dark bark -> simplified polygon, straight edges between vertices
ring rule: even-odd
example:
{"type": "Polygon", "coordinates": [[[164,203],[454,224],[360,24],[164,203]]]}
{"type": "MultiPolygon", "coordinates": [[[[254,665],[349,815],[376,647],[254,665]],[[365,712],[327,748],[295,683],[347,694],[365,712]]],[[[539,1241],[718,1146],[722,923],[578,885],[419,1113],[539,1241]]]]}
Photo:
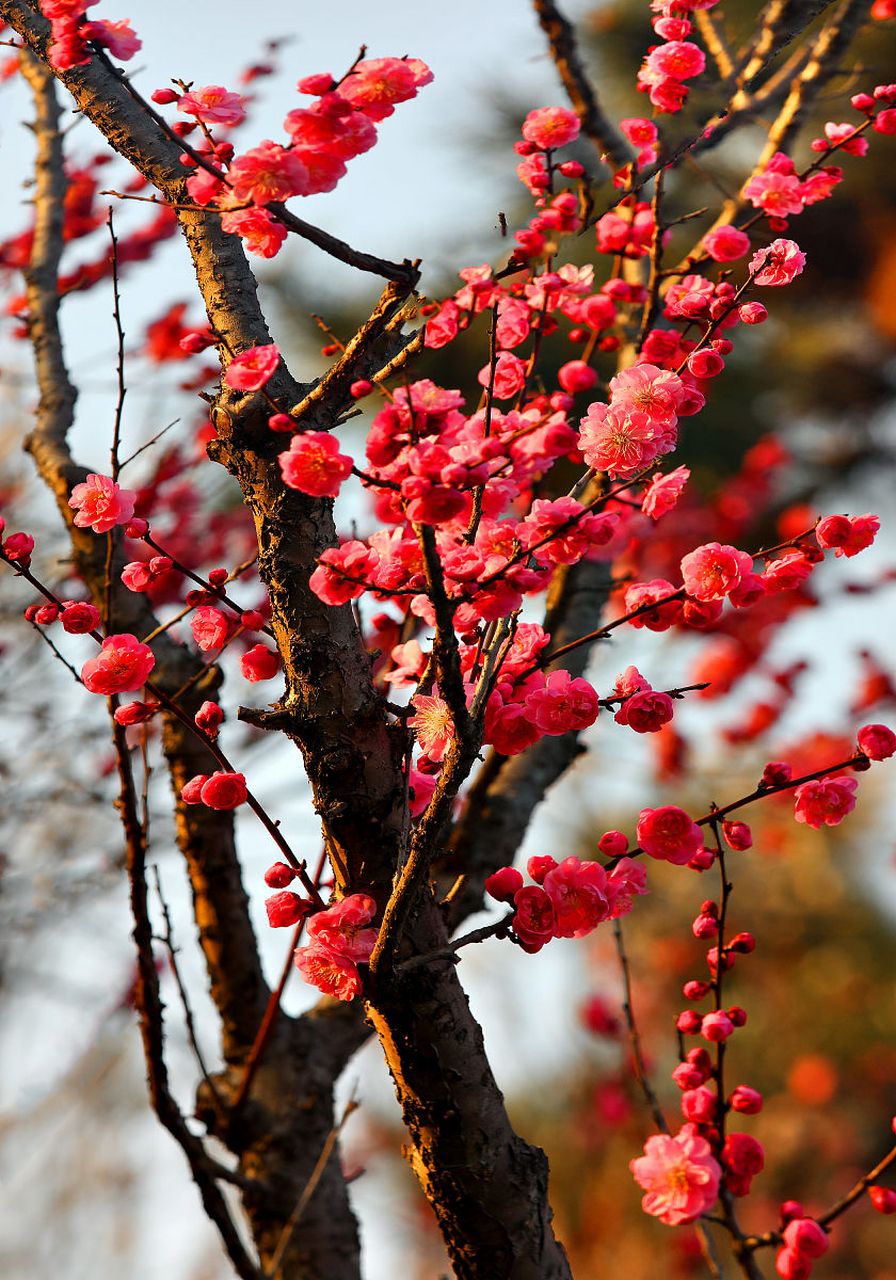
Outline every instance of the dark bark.
{"type": "MultiPolygon", "coordinates": [[[[554,1236],[547,1197],[548,1165],[544,1152],[521,1139],[513,1130],[485,1054],[481,1029],[472,1015],[453,962],[445,960],[415,967],[371,993],[367,1013],[381,1041],[412,1144],[405,1152],[435,1212],[458,1280],[568,1280],[571,1274],[565,1252],[554,1236]]],[[[435,901],[428,894],[407,929],[412,952],[444,945],[448,937],[435,901]]]]}

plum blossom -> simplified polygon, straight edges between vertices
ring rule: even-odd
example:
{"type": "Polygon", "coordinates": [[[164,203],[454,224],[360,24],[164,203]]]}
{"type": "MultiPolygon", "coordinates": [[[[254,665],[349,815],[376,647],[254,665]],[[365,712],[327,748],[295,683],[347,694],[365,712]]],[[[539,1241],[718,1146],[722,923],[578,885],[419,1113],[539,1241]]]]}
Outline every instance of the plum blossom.
{"type": "Polygon", "coordinates": [[[357,965],[347,956],[320,943],[316,943],[295,949],[294,958],[295,966],[310,985],[314,986],[323,993],[344,1001],[350,1001],[361,992],[361,982],[357,965]]]}
{"type": "Polygon", "coordinates": [[[191,630],[197,646],[205,652],[222,647],[226,642],[231,632],[231,623],[229,618],[220,610],[212,606],[200,606],[195,609],[190,622],[191,630]]]}
{"type": "Polygon", "coordinates": [[[554,909],[552,899],[540,885],[526,885],[514,894],[515,915],[513,921],[513,928],[524,950],[533,953],[541,949],[554,935],[554,909]]]}
{"type": "Polygon", "coordinates": [[[854,517],[834,515],[821,520],[815,530],[816,538],[820,547],[824,549],[834,549],[836,556],[852,557],[872,544],[880,526],[880,518],[870,512],[854,517]]]}
{"type": "Polygon", "coordinates": [[[607,875],[600,863],[582,862],[575,856],[566,859],[549,871],[543,881],[543,887],[552,903],[554,911],[554,936],[572,938],[584,936],[592,931],[608,914],[606,890],[607,875]]]}
{"type": "Polygon", "coordinates": [[[675,806],[670,805],[641,811],[636,831],[639,846],[651,857],[678,865],[685,865],[703,846],[703,837],[700,828],[690,818],[685,811],[675,806]]]}
{"type": "Polygon", "coordinates": [[[362,990],[358,964],[369,962],[376,940],[377,929],[365,927],[372,921],[376,912],[376,902],[366,894],[352,894],[311,917],[308,922],[309,945],[297,948],[294,954],[294,963],[306,980],[324,993],[346,1001],[353,999],[362,990]]]}
{"type": "Polygon", "coordinates": [[[450,743],[455,735],[453,718],[447,702],[436,692],[432,695],[417,694],[410,702],[416,713],[407,720],[407,725],[416,731],[417,740],[424,754],[437,763],[442,761],[450,743]]]}
{"type": "Polygon", "coordinates": [[[355,108],[374,121],[380,121],[394,113],[394,104],[414,98],[419,88],[431,82],[433,77],[429,68],[419,59],[387,58],[360,60],[352,69],[350,73],[339,85],[338,92],[355,108]]]}
{"type": "MultiPolygon", "coordinates": [[[[243,239],[246,249],[257,256],[268,258],[275,257],[287,237],[286,228],[272,217],[266,210],[257,206],[245,209],[223,212],[221,218],[221,229],[227,233],[238,235],[243,239]]],[[[196,195],[191,192],[194,200],[196,195]]]]}
{"type": "Polygon", "coordinates": [[[722,545],[718,543],[708,543],[695,549],[681,560],[681,569],[685,590],[692,597],[703,602],[722,599],[738,586],[746,576],[752,573],[753,559],[749,554],[729,545],[722,545]]]}
{"type": "Polygon", "coordinates": [[[338,440],[329,432],[310,431],[294,435],[288,450],[279,454],[278,459],[284,483],[291,488],[316,497],[337,497],[342,483],[351,472],[353,464],[352,457],[340,452],[338,440]]]}
{"type": "Polygon", "coordinates": [[[841,776],[810,781],[797,788],[794,793],[795,803],[794,816],[798,822],[804,823],[815,829],[820,829],[821,825],[836,826],[855,808],[856,802],[855,794],[858,784],[855,778],[841,776]]]}
{"type": "Polygon", "coordinates": [[[687,401],[687,390],[679,375],[648,363],[642,363],[624,370],[614,376],[609,383],[609,388],[612,407],[642,412],[659,424],[674,427],[682,407],[687,401]]]}
{"type": "Polygon", "coordinates": [[[642,1200],[642,1209],[668,1225],[679,1225],[694,1221],[714,1204],[718,1194],[721,1168],[711,1153],[709,1142],[699,1134],[696,1125],[684,1124],[677,1135],[656,1134],[646,1141],[644,1156],[631,1160],[630,1167],[636,1181],[647,1191],[642,1200]]]}
{"type": "Polygon", "coordinates": [[[296,154],[266,138],[256,147],[235,157],[227,171],[227,177],[232,189],[233,196],[237,201],[263,205],[275,201],[284,201],[293,196],[307,194],[309,187],[308,170],[296,154]]]}
{"type": "Polygon", "coordinates": [[[253,347],[234,357],[228,366],[223,378],[225,385],[234,390],[257,391],[265,385],[276,369],[280,359],[279,347],[272,343],[253,347]]]}
{"type": "MultiPolygon", "coordinates": [[[[297,923],[305,917],[312,906],[311,900],[302,898],[293,891],[285,889],[268,897],[265,901],[265,906],[269,925],[274,928],[288,927],[297,923]]],[[[286,869],[290,874],[290,881],[295,875],[287,865],[286,869]]]]}
{"type": "Polygon", "coordinates": [[[568,144],[578,138],[581,126],[579,119],[573,111],[562,107],[547,107],[529,111],[522,126],[522,137],[543,150],[558,148],[568,144]]]}
{"type": "Polygon", "coordinates": [[[88,691],[106,696],[124,692],[134,692],[142,688],[155,665],[155,658],[151,649],[128,632],[109,636],[104,640],[99,654],[85,663],[81,671],[81,679],[88,691]]]}
{"type": "Polygon", "coordinates": [[[320,555],[318,568],[314,570],[309,580],[309,586],[322,601],[330,605],[342,604],[361,595],[367,588],[380,561],[379,553],[362,542],[352,539],[337,547],[328,549],[320,555]]]}
{"type": "Polygon", "coordinates": [[[210,125],[237,126],[245,117],[245,100],[241,95],[229,91],[219,85],[209,85],[189,91],[178,99],[178,110],[210,125]]]}
{"type": "Polygon", "coordinates": [[[90,528],[97,533],[106,533],[118,525],[127,524],[133,515],[137,495],[122,488],[109,477],[90,473],[85,481],[74,486],[69,501],[69,506],[75,509],[74,524],[82,528],[90,528]]]}
{"type": "Polygon", "coordinates": [[[792,240],[776,239],[768,248],[760,250],[751,258],[749,265],[755,284],[763,286],[781,286],[791,283],[803,270],[807,257],[792,240]]]}
{"type": "Polygon", "coordinates": [[[888,727],[882,724],[869,724],[859,728],[857,736],[857,744],[859,748],[869,759],[879,761],[893,756],[896,751],[896,734],[888,727]]]}
{"type": "Polygon", "coordinates": [[[656,420],[639,411],[629,411],[624,404],[618,407],[597,402],[590,406],[582,420],[579,447],[587,463],[596,470],[604,471],[614,478],[627,479],[656,460],[658,456],[674,447],[674,430],[657,424],[656,420]]]}
{"type": "Polygon", "coordinates": [[[543,688],[533,690],[525,700],[525,712],[531,722],[544,733],[550,736],[557,736],[572,730],[578,731],[588,727],[598,718],[599,700],[594,688],[584,678],[573,678],[567,670],[559,670],[550,673],[546,679],[543,688]]]}
{"type": "Polygon", "coordinates": [[[251,682],[258,682],[273,678],[280,669],[280,658],[278,653],[262,644],[257,644],[245,652],[240,659],[240,668],[242,676],[251,682]]]}
{"type": "Polygon", "coordinates": [[[675,507],[690,477],[690,470],[685,466],[680,466],[671,472],[664,474],[660,472],[654,473],[648,486],[641,497],[641,511],[656,522],[675,507]]]}
{"type": "Polygon", "coordinates": [[[706,234],[703,238],[702,243],[704,250],[714,261],[721,262],[734,261],[742,257],[748,252],[750,245],[750,240],[747,233],[738,228],[727,224],[718,227],[706,234]]]}
{"type": "Polygon", "coordinates": [[[129,19],[115,21],[103,20],[91,21],[81,28],[80,35],[109,50],[112,56],[121,61],[129,61],[142,46],[142,42],[133,29],[129,19]]]}

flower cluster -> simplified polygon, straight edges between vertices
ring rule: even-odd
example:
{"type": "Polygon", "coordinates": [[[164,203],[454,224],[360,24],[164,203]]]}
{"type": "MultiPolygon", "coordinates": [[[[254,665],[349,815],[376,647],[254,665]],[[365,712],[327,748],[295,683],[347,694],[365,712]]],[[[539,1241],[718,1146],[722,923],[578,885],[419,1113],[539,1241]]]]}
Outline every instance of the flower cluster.
{"type": "Polygon", "coordinates": [[[417,58],[360,59],[340,81],[325,73],[308,76],[298,82],[299,92],[314,99],[309,105],[290,110],[283,121],[286,145],[269,138],[238,154],[229,141],[214,141],[211,130],[231,129],[244,119],[245,100],[219,85],[203,86],[180,96],[170,89],[157,90],[152,98],[161,105],[172,103],[195,123],[182,122],[176,129],[183,136],[200,122],[206,132],[206,141],[184,156],[184,163],[195,170],[186,183],[194,203],[220,210],[222,230],[241,237],[249,251],[265,258],[276,256],[288,232],[269,207],[296,197],[332,191],[347,171],[347,162],[371,149],[377,140],[376,125],[393,113],[396,104],[410,100],[433,78],[429,68],[417,58]]]}
{"type": "Polygon", "coordinates": [[[377,937],[377,929],[368,927],[376,913],[376,903],[366,894],[351,894],[329,908],[312,915],[308,920],[307,932],[312,942],[296,949],[294,956],[296,966],[307,981],[325,994],[347,1001],[352,999],[362,990],[358,966],[369,962],[377,937]]]}
{"type": "Polygon", "coordinates": [[[110,22],[105,20],[89,21],[85,17],[87,9],[97,0],[41,0],[41,10],[51,24],[50,63],[57,70],[64,71],[90,62],[88,42],[106,49],[115,57],[123,61],[129,60],[141,48],[141,41],[136,36],[128,20],[110,22]]]}
{"type": "Polygon", "coordinates": [[[569,857],[559,863],[549,855],[529,858],[527,869],[532,884],[525,884],[520,872],[511,867],[503,868],[486,879],[485,889],[495,900],[513,904],[512,928],[519,944],[526,952],[536,953],[553,938],[578,938],[588,935],[603,921],[616,918],[631,911],[634,897],[647,893],[646,870],[630,858],[620,858],[608,873],[600,863],[569,857]]]}

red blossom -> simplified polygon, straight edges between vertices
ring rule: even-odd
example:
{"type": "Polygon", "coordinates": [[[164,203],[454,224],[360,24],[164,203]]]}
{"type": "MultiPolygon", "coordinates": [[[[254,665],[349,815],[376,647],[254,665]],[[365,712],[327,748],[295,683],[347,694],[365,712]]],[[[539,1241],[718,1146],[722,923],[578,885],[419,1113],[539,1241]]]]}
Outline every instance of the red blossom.
{"type": "Polygon", "coordinates": [[[260,390],[268,381],[275,371],[280,359],[279,349],[274,343],[251,348],[232,359],[224,375],[223,382],[233,390],[254,391],[260,390]]]}
{"type": "Polygon", "coordinates": [[[81,679],[88,691],[107,696],[124,692],[133,692],[142,688],[155,665],[155,658],[151,649],[129,633],[108,636],[104,641],[99,654],[85,663],[81,671],[81,679]]]}

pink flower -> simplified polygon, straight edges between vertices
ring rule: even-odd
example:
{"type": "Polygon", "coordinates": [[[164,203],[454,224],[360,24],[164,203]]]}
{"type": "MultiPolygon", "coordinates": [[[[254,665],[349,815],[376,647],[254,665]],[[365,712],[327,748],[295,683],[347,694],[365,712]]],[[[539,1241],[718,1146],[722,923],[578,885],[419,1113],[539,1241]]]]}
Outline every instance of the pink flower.
{"type": "Polygon", "coordinates": [[[523,544],[531,548],[538,560],[571,565],[581,559],[592,546],[603,546],[611,540],[618,522],[613,514],[587,515],[579,502],[569,497],[562,497],[554,500],[536,499],[533,503],[529,514],[519,527],[517,534],[523,544]]]}
{"type": "Polygon", "coordinates": [[[319,558],[319,566],[312,574],[309,580],[309,586],[322,601],[330,605],[342,604],[363,594],[380,562],[379,554],[360,540],[350,540],[340,546],[324,551],[319,558]]]}
{"type": "Polygon", "coordinates": [[[336,497],[343,481],[351,473],[353,462],[351,457],[340,452],[338,440],[330,433],[313,431],[294,435],[288,450],[279,454],[278,459],[284,483],[291,488],[316,497],[336,497]]]}
{"type": "Polygon", "coordinates": [[[203,782],[199,792],[201,802],[208,807],[217,810],[231,810],[246,802],[248,795],[244,774],[235,772],[217,771],[203,782]]]}
{"type": "Polygon", "coordinates": [[[564,364],[558,371],[558,382],[563,389],[571,394],[582,392],[592,388],[598,383],[598,375],[592,367],[583,361],[579,360],[572,360],[564,364]]]}
{"type": "Polygon", "coordinates": [[[122,489],[110,477],[90,473],[86,481],[74,486],[68,503],[76,512],[74,522],[77,527],[92,528],[95,533],[106,533],[116,526],[128,523],[133,514],[137,496],[132,492],[122,489]]]}
{"type": "Polygon", "coordinates": [[[774,592],[794,590],[806,580],[814,568],[813,563],[801,552],[793,551],[767,563],[762,578],[766,591],[774,592]]]}
{"type": "Polygon", "coordinates": [[[759,250],[750,260],[749,270],[756,273],[753,278],[755,284],[766,286],[780,286],[788,284],[803,271],[807,257],[792,240],[777,239],[766,249],[759,250]]]}
{"type": "Polygon", "coordinates": [[[190,624],[192,633],[197,646],[204,652],[223,647],[230,635],[231,625],[227,616],[214,606],[200,606],[194,611],[190,624]]]}
{"type": "Polygon", "coordinates": [[[591,405],[582,421],[579,447],[587,463],[596,470],[604,471],[615,478],[627,479],[656,460],[658,456],[674,447],[674,427],[670,438],[669,429],[660,426],[645,413],[636,411],[629,412],[626,406],[605,405],[599,402],[591,405]]]}
{"type": "Polygon", "coordinates": [[[644,362],[622,371],[612,378],[609,384],[612,407],[640,411],[659,424],[674,427],[688,395],[685,385],[677,374],[644,362]]]}
{"type": "Polygon", "coordinates": [[[698,45],[685,41],[670,41],[656,47],[646,58],[646,67],[650,74],[661,79],[684,80],[701,74],[705,67],[705,55],[698,45]]]}
{"type": "Polygon", "coordinates": [[[619,126],[624,135],[633,145],[641,147],[651,146],[657,141],[658,133],[656,124],[651,120],[644,118],[624,118],[619,121],[619,126]]]}
{"type": "Polygon", "coordinates": [[[668,1225],[679,1225],[694,1221],[714,1204],[718,1194],[721,1168],[711,1153],[708,1141],[699,1135],[696,1126],[686,1123],[676,1136],[655,1135],[648,1139],[644,1147],[645,1155],[630,1162],[630,1168],[637,1182],[647,1192],[642,1200],[642,1209],[668,1225]]]}
{"type": "Polygon", "coordinates": [[[685,589],[689,596],[702,601],[709,601],[722,599],[735,589],[748,574],[752,573],[753,559],[749,554],[729,545],[710,543],[697,548],[682,559],[681,570],[685,589]]]}
{"type": "Polygon", "coordinates": [[[751,179],[744,188],[744,195],[750,200],[754,207],[763,210],[768,216],[779,218],[801,213],[804,205],[804,194],[801,182],[795,173],[783,173],[768,169],[766,172],[751,179]]]}
{"type": "Polygon", "coordinates": [[[230,127],[238,125],[245,117],[245,99],[238,94],[226,90],[223,86],[211,85],[194,89],[180,97],[178,101],[178,110],[186,114],[192,115],[207,124],[216,124],[230,127]]]}
{"type": "Polygon", "coordinates": [[[788,1222],[783,1234],[784,1244],[796,1253],[812,1259],[823,1256],[830,1248],[830,1240],[825,1230],[812,1217],[798,1217],[788,1222]]]}
{"type": "Polygon", "coordinates": [[[840,516],[829,516],[820,521],[815,531],[818,545],[824,549],[835,548],[835,555],[850,558],[871,545],[880,527],[880,518],[870,512],[856,517],[840,516]]]}
{"type": "Polygon", "coordinates": [[[688,370],[698,379],[708,379],[718,376],[724,368],[724,360],[720,354],[711,348],[702,348],[689,354],[687,361],[688,370]]]}
{"type": "Polygon", "coordinates": [[[712,1122],[716,1113],[716,1095],[703,1084],[692,1089],[683,1092],[680,1100],[682,1112],[686,1120],[698,1124],[708,1124],[712,1122]]]}
{"type": "Polygon", "coordinates": [[[142,42],[133,30],[130,21],[126,19],[117,21],[99,20],[88,22],[80,31],[80,35],[108,49],[112,56],[121,61],[129,61],[142,46],[142,42]]]}
{"type": "Polygon", "coordinates": [[[334,951],[319,942],[295,949],[293,962],[305,979],[324,994],[346,1001],[352,1000],[361,990],[360,976],[356,963],[341,952],[334,951]]]}
{"type": "Polygon", "coordinates": [[[285,889],[265,899],[265,904],[269,925],[274,928],[287,927],[295,924],[306,916],[312,906],[310,900],[302,898],[294,892],[285,889]]]}
{"type": "Polygon", "coordinates": [[[856,807],[855,793],[858,785],[856,778],[846,777],[836,777],[810,781],[798,787],[794,792],[795,802],[794,815],[797,821],[819,830],[822,825],[835,826],[856,807]]]}
{"type": "Polygon", "coordinates": [[[624,596],[624,606],[626,615],[641,609],[645,610],[629,620],[629,625],[637,629],[644,628],[657,632],[665,631],[680,620],[682,608],[678,590],[669,582],[661,579],[654,579],[649,582],[635,583],[626,589],[624,596]],[[646,607],[655,604],[654,608],[646,607]]]}
{"type": "Polygon", "coordinates": [[[887,1215],[896,1213],[896,1190],[876,1185],[869,1188],[868,1194],[872,1204],[876,1211],[882,1214],[887,1215]]]}
{"type": "Polygon", "coordinates": [[[274,344],[266,344],[251,348],[233,358],[225,372],[223,380],[226,386],[234,390],[257,391],[266,384],[276,369],[280,359],[279,348],[274,344]]]}
{"type": "Polygon", "coordinates": [[[738,308],[738,316],[743,323],[750,325],[764,323],[768,317],[768,310],[763,304],[754,301],[741,304],[738,308]]]}
{"type": "Polygon", "coordinates": [[[322,155],[341,162],[347,161],[371,149],[375,144],[377,135],[373,123],[361,112],[352,110],[343,97],[334,95],[331,102],[342,109],[341,115],[322,109],[323,103],[309,109],[299,108],[288,112],[283,124],[304,163],[312,169],[322,155]]]}
{"type": "Polygon", "coordinates": [[[630,727],[637,733],[653,733],[658,731],[673,719],[674,711],[671,697],[663,692],[649,689],[632,694],[621,703],[614,716],[615,722],[630,727]]]}
{"type": "Polygon", "coordinates": [[[636,838],[641,849],[655,859],[667,861],[675,865],[685,865],[703,846],[703,838],[701,830],[682,809],[672,805],[641,811],[636,831],[636,838]]]}
{"type": "Polygon", "coordinates": [[[762,1094],[756,1090],[746,1085],[738,1085],[732,1092],[730,1098],[731,1108],[738,1113],[747,1114],[757,1114],[762,1110],[763,1102],[762,1094]]]}
{"type": "Polygon", "coordinates": [[[675,507],[686,484],[690,477],[690,470],[685,466],[681,466],[667,474],[655,472],[642,496],[641,505],[642,512],[657,521],[675,507]]]}
{"type": "Polygon", "coordinates": [[[81,671],[81,678],[88,691],[107,696],[124,692],[134,692],[142,688],[155,665],[155,658],[151,649],[129,633],[109,636],[104,640],[99,654],[85,663],[81,671]]]}
{"type": "Polygon", "coordinates": [[[857,735],[857,744],[860,750],[871,760],[879,761],[893,756],[896,751],[896,733],[883,724],[869,724],[860,728],[857,735]]]}
{"type": "Polygon", "coordinates": [[[296,872],[289,864],[279,861],[271,865],[264,874],[265,884],[272,888],[279,889],[286,888],[296,877],[296,872]]]}
{"type": "Polygon", "coordinates": [[[623,857],[608,875],[606,892],[610,906],[609,918],[615,919],[627,913],[632,909],[634,897],[648,894],[646,868],[631,858],[623,857]]]}
{"type": "Polygon", "coordinates": [[[135,701],[119,707],[115,710],[113,718],[120,725],[128,726],[143,723],[153,717],[159,709],[160,704],[153,701],[135,701]]]}
{"type": "MultiPolygon", "coordinates": [[[[868,150],[868,142],[866,138],[861,136],[855,136],[857,126],[851,123],[839,123],[829,122],[824,125],[824,130],[828,143],[833,144],[845,153],[858,156],[864,156],[868,150]]],[[[820,139],[815,141],[811,144],[813,150],[823,151],[828,149],[827,143],[820,139]]]]}
{"type": "Polygon", "coordinates": [[[485,891],[498,902],[508,902],[512,900],[514,895],[523,887],[523,878],[520,872],[514,868],[509,866],[501,868],[487,878],[484,883],[485,891]]]}
{"type": "Polygon", "coordinates": [[[236,201],[264,205],[273,201],[284,201],[292,196],[306,194],[309,188],[308,169],[295,154],[270,140],[263,140],[260,145],[235,157],[226,174],[236,201]]]}
{"type": "MultiPolygon", "coordinates": [[[[493,388],[494,398],[500,400],[512,399],[524,387],[526,371],[526,362],[509,352],[501,351],[496,361],[493,388]]],[[[478,382],[484,387],[488,387],[491,375],[490,364],[482,368],[477,376],[478,382]]]]}
{"type": "Polygon", "coordinates": [[[361,61],[354,66],[351,72],[339,85],[338,93],[370,119],[376,121],[384,119],[394,112],[394,104],[412,99],[417,93],[418,89],[432,80],[432,74],[427,66],[418,59],[381,58],[361,61]]]}
{"type": "Polygon", "coordinates": [[[204,701],[194,716],[194,721],[197,727],[201,730],[213,741],[217,739],[220,726],[224,719],[224,713],[220,705],[212,701],[204,701]]]}
{"type": "Polygon", "coordinates": [[[85,634],[98,628],[100,624],[101,616],[98,608],[89,602],[64,601],[59,619],[63,628],[69,634],[85,634]]]}
{"type": "Polygon", "coordinates": [[[562,107],[546,107],[530,111],[527,115],[522,127],[522,137],[543,150],[559,148],[575,140],[580,134],[580,121],[574,112],[562,107]]]}
{"type": "Polygon", "coordinates": [[[531,953],[538,952],[554,935],[554,910],[552,900],[543,888],[537,885],[528,885],[517,891],[514,896],[515,913],[513,923],[513,929],[525,949],[531,953]]]}
{"type": "Polygon", "coordinates": [[[407,720],[407,725],[416,731],[417,740],[424,754],[435,762],[441,762],[455,733],[453,720],[450,709],[444,699],[437,694],[433,696],[419,694],[410,701],[416,713],[407,720]]]}
{"type": "Polygon", "coordinates": [[[364,894],[351,894],[323,911],[317,913],[308,921],[308,934],[313,941],[323,945],[356,963],[365,963],[369,960],[376,942],[377,929],[364,927],[370,924],[376,913],[376,904],[373,898],[364,894]]]}
{"type": "Polygon", "coordinates": [[[723,1009],[706,1014],[703,1018],[701,1025],[701,1033],[705,1039],[711,1042],[721,1042],[727,1040],[734,1030],[734,1025],[727,1013],[723,1009]]]}
{"type": "Polygon", "coordinates": [[[609,914],[606,892],[607,877],[603,868],[596,862],[582,862],[576,857],[569,857],[547,873],[543,881],[543,888],[551,900],[554,911],[554,936],[568,938],[586,936],[609,914]]]}
{"type": "Polygon", "coordinates": [[[286,228],[272,217],[265,209],[255,206],[250,208],[222,213],[221,226],[226,233],[240,235],[248,251],[258,256],[270,259],[276,255],[287,237],[286,228]]]}
{"type": "Polygon", "coordinates": [[[718,262],[725,262],[734,261],[742,257],[749,251],[750,241],[748,234],[740,229],[730,225],[722,225],[703,236],[702,244],[705,252],[714,260],[718,262]]]}
{"type": "Polygon", "coordinates": [[[258,682],[273,678],[280,669],[280,658],[278,653],[270,649],[265,644],[257,644],[245,652],[240,659],[240,669],[244,678],[252,682],[258,682]]]}
{"type": "Polygon", "coordinates": [[[557,736],[572,730],[578,731],[588,727],[597,719],[599,708],[598,695],[590,684],[582,678],[572,678],[567,670],[558,670],[549,674],[542,689],[533,690],[526,698],[525,709],[527,717],[546,735],[557,736]]]}

